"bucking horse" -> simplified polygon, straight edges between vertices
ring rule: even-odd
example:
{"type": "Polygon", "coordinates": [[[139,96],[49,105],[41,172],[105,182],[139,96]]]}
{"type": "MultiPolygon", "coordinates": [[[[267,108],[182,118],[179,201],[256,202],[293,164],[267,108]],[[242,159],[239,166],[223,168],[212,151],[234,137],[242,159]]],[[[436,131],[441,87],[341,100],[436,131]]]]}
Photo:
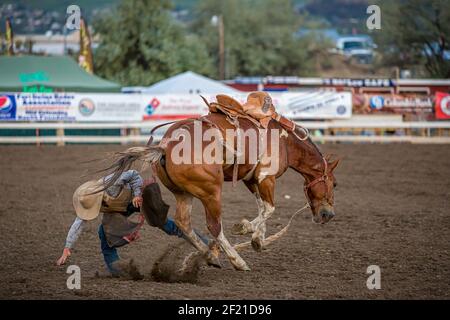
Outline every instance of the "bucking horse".
{"type": "MultiPolygon", "coordinates": [[[[334,207],[334,189],[337,183],[333,173],[339,161],[324,157],[310,138],[307,130],[276,113],[272,113],[267,121],[257,121],[242,112],[242,108],[233,100],[219,99],[224,103],[208,103],[211,112],[207,115],[193,119],[181,120],[171,124],[158,144],[150,143],[143,147],[133,147],[118,153],[115,162],[109,168],[117,177],[137,160],[149,163],[161,182],[172,192],[176,199],[175,222],[190,243],[203,254],[210,265],[221,266],[218,257],[220,250],[213,250],[201,240],[193,230],[191,223],[192,201],[194,197],[200,200],[205,210],[207,228],[214,238],[215,244],[223,250],[236,270],[251,270],[227,238],[222,227],[222,190],[224,181],[242,181],[256,199],[259,214],[251,221],[244,219],[234,227],[234,232],[241,234],[252,233],[251,245],[257,251],[262,250],[265,244],[266,222],[272,215],[275,209],[274,195],[276,180],[290,168],[304,177],[303,191],[312,213],[312,221],[323,224],[331,220],[335,214],[334,207]],[[251,135],[247,132],[254,132],[257,140],[250,141],[251,135]],[[224,161],[211,161],[210,157],[224,161]],[[250,151],[257,149],[256,155],[250,151]],[[184,147],[179,147],[182,140],[184,147]],[[213,141],[217,142],[211,147],[213,141]]],[[[262,111],[267,112],[267,107],[262,111]]]]}

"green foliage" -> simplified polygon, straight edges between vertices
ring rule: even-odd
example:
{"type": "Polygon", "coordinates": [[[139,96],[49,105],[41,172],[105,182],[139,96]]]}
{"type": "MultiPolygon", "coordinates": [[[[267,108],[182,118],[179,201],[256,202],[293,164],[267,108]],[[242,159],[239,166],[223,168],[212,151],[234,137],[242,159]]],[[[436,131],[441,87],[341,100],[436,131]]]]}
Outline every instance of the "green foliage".
{"type": "Polygon", "coordinates": [[[204,46],[195,35],[187,36],[183,28],[174,21],[170,15],[171,2],[167,0],[123,0],[112,13],[94,22],[94,28],[101,38],[101,42],[95,53],[94,60],[96,73],[106,78],[120,83],[124,85],[149,85],[178,73],[189,70],[208,75],[211,73],[212,65],[204,46]]]}
{"type": "Polygon", "coordinates": [[[71,0],[41,0],[37,1],[23,0],[0,0],[0,5],[8,4],[13,3],[36,9],[41,9],[45,11],[57,11],[65,15],[67,7],[73,4],[78,5],[81,9],[83,13],[90,13],[93,9],[104,8],[113,5],[119,1],[117,0],[98,0],[94,1],[90,0],[79,0],[75,1],[71,0]]]}
{"type": "Polygon", "coordinates": [[[291,0],[205,0],[200,2],[196,10],[196,18],[191,28],[207,43],[210,55],[214,57],[218,66],[218,49],[219,43],[217,26],[212,25],[211,20],[212,16],[222,15],[224,20],[226,57],[226,77],[231,78],[239,76],[276,75],[306,75],[311,73],[313,69],[307,62],[309,57],[314,54],[314,50],[310,51],[311,45],[311,40],[306,38],[300,39],[295,35],[305,18],[296,14],[291,0]]]}
{"type": "Polygon", "coordinates": [[[365,0],[308,0],[302,8],[310,14],[318,18],[326,19],[333,27],[338,29],[341,34],[350,34],[355,29],[364,32],[366,27],[365,23],[367,18],[366,9],[371,3],[371,1],[365,0]]]}
{"type": "Polygon", "coordinates": [[[376,32],[376,41],[383,53],[383,63],[387,65],[396,65],[402,68],[410,68],[416,65],[423,65],[428,73],[428,76],[440,78],[450,78],[450,61],[444,59],[444,50],[450,50],[450,1],[446,0],[406,0],[399,2],[394,2],[378,1],[382,11],[382,29],[376,32]],[[424,54],[426,50],[428,54],[424,54]]]}

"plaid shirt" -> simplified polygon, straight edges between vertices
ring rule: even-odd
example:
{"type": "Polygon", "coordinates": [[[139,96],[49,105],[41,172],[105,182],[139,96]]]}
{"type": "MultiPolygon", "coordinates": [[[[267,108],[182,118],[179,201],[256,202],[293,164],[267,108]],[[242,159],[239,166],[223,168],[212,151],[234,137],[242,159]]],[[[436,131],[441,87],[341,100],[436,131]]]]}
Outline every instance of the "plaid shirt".
{"type": "MultiPolygon", "coordinates": [[[[131,189],[133,197],[140,196],[142,193],[143,179],[136,170],[129,170],[123,173],[122,173],[120,177],[116,180],[114,184],[106,190],[109,196],[113,197],[117,197],[123,188],[131,189]]],[[[111,179],[113,175],[111,174],[103,178],[103,181],[106,182],[111,179]]]]}

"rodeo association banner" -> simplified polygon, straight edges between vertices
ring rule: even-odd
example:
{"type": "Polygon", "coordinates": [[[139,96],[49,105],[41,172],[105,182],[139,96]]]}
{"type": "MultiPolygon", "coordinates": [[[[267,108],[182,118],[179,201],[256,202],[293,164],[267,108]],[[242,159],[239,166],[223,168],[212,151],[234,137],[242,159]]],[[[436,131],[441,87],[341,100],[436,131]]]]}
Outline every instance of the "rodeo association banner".
{"type": "MultiPolygon", "coordinates": [[[[173,120],[200,116],[208,113],[208,109],[200,96],[187,94],[183,95],[167,94],[152,95],[146,94],[109,94],[77,93],[28,93],[0,94],[0,121],[54,121],[77,122],[133,122],[145,120],[173,120]]],[[[278,112],[290,118],[297,119],[314,119],[347,118],[351,117],[352,104],[351,93],[344,93],[313,91],[314,92],[286,93],[276,93],[272,94],[274,104],[278,112]]],[[[246,100],[247,92],[234,97],[243,104],[246,100]]],[[[215,96],[204,96],[209,101],[215,101],[215,96]]]]}
{"type": "Polygon", "coordinates": [[[118,94],[89,94],[67,93],[20,93],[18,94],[0,94],[0,120],[33,121],[65,121],[69,122],[80,121],[140,121],[142,118],[142,102],[139,97],[129,96],[118,94]]]}

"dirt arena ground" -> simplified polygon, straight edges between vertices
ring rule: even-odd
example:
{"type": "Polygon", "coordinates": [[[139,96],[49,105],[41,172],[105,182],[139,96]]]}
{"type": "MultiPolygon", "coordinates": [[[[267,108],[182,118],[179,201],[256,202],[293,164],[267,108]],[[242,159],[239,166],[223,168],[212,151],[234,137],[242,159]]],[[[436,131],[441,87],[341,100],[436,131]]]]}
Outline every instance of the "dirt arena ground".
{"type": "MultiPolygon", "coordinates": [[[[443,145],[327,145],[319,147],[326,153],[335,153],[344,158],[336,173],[339,185],[336,191],[336,218],[327,225],[316,225],[311,222],[310,212],[306,212],[296,217],[286,235],[260,254],[249,249],[241,253],[251,268],[252,272],[236,272],[224,256],[222,270],[202,266],[198,283],[159,283],[148,277],[140,281],[95,278],[94,273],[103,266],[97,235],[98,221],[91,222],[89,227],[79,240],[69,263],[80,266],[82,274],[82,290],[68,290],[66,286],[66,268],[53,265],[61,252],[67,231],[75,216],[71,205],[73,189],[89,178],[84,176],[88,167],[83,161],[104,156],[106,152],[122,150],[124,146],[0,146],[0,259],[0,299],[13,299],[210,299],[340,299],[344,298],[385,299],[450,298],[450,147],[443,145]],[[366,270],[369,265],[378,265],[381,269],[381,290],[368,290],[366,286],[366,270]]],[[[273,234],[286,224],[291,214],[305,202],[302,189],[303,178],[290,170],[278,182],[276,190],[277,209],[268,224],[268,235],[273,234]]],[[[149,270],[169,245],[175,244],[178,240],[146,225],[142,231],[142,238],[132,245],[119,249],[122,257],[134,257],[143,270],[149,270]]],[[[224,191],[224,230],[232,243],[248,240],[249,236],[231,236],[231,226],[245,217],[252,218],[256,215],[256,203],[242,184],[233,189],[228,183],[224,191]]],[[[205,230],[203,213],[197,201],[194,206],[195,224],[200,230],[205,230]]],[[[174,198],[164,189],[165,200],[173,205],[174,198]]]]}

